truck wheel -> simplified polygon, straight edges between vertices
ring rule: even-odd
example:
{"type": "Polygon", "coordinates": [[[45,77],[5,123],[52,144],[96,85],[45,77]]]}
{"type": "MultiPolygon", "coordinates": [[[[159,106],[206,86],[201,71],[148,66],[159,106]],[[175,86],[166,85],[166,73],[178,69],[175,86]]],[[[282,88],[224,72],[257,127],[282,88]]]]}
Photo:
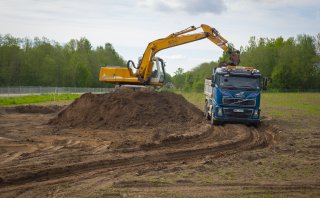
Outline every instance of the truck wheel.
{"type": "Polygon", "coordinates": [[[213,111],[212,113],[211,111],[210,117],[210,121],[211,125],[219,125],[220,122],[214,119],[213,111]]]}
{"type": "Polygon", "coordinates": [[[255,128],[258,128],[260,125],[260,121],[256,122],[252,124],[255,128]]]}
{"type": "Polygon", "coordinates": [[[211,125],[216,125],[214,126],[221,125],[223,124],[223,121],[216,120],[214,117],[214,112],[211,111],[210,114],[210,121],[211,125]]]}
{"type": "Polygon", "coordinates": [[[207,120],[211,120],[210,119],[211,116],[209,115],[208,106],[208,102],[206,99],[204,107],[204,115],[207,120]]]}

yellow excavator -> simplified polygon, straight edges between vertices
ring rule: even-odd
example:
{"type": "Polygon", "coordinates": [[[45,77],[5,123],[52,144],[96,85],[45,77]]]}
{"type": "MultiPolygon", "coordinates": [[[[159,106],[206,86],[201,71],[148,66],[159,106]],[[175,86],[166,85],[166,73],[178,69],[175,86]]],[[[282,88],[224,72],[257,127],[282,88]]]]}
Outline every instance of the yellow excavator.
{"type": "Polygon", "coordinates": [[[103,82],[112,83],[120,85],[141,85],[160,86],[164,83],[165,69],[165,64],[163,60],[159,57],[155,57],[156,53],[162,50],[184,44],[200,40],[206,38],[208,39],[218,46],[223,49],[223,51],[229,55],[229,60],[232,61],[228,64],[234,66],[240,64],[240,52],[232,47],[225,38],[222,37],[216,29],[204,24],[199,27],[192,26],[181,31],[171,34],[167,37],[150,42],[147,47],[141,59],[139,60],[136,66],[132,60],[127,61],[127,67],[113,66],[108,66],[100,68],[99,80],[103,82]],[[187,33],[194,31],[202,27],[203,32],[188,34],[187,33]],[[136,69],[134,73],[132,67],[136,69]]]}

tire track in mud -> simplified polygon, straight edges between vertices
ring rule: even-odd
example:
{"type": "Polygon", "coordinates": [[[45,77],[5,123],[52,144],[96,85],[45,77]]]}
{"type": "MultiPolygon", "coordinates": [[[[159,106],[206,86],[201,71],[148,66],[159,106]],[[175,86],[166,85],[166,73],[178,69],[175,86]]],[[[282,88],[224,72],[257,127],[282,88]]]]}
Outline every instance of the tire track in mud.
{"type": "MultiPolygon", "coordinates": [[[[237,153],[242,151],[266,147],[270,138],[269,133],[273,133],[269,126],[264,126],[257,129],[240,125],[227,125],[225,126],[212,127],[209,132],[205,132],[203,136],[195,136],[195,138],[189,137],[186,141],[182,140],[176,141],[173,138],[172,144],[169,139],[164,145],[154,147],[147,151],[143,148],[134,152],[123,152],[122,156],[115,159],[106,158],[98,160],[94,160],[67,165],[48,168],[46,169],[30,171],[25,173],[19,173],[19,175],[9,175],[1,180],[0,181],[0,187],[15,185],[22,185],[31,182],[37,182],[63,178],[75,175],[106,169],[111,169],[125,167],[139,167],[150,164],[155,163],[183,160],[192,160],[203,157],[205,155],[209,155],[214,158],[220,157],[237,153]],[[226,136],[220,141],[216,142],[213,140],[219,140],[220,136],[226,136]]],[[[122,153],[118,151],[117,154],[121,155],[122,153]]]]}
{"type": "Polygon", "coordinates": [[[233,183],[192,183],[177,183],[159,182],[155,182],[137,180],[125,181],[115,182],[112,187],[117,188],[124,188],[128,189],[133,188],[135,189],[130,196],[141,193],[146,188],[151,192],[158,192],[163,190],[168,191],[171,189],[173,189],[175,193],[180,186],[184,192],[187,187],[190,192],[195,190],[202,191],[215,191],[219,190],[226,191],[232,191],[232,189],[237,189],[241,188],[242,192],[248,190],[248,194],[256,195],[257,196],[261,194],[264,196],[266,192],[281,193],[285,193],[286,195],[289,193],[314,192],[320,192],[320,185],[317,183],[308,182],[304,183],[294,182],[290,182],[278,184],[268,183],[248,183],[250,182],[240,183],[235,182],[233,183]]]}
{"type": "Polygon", "coordinates": [[[248,189],[252,188],[261,189],[272,189],[293,190],[299,190],[303,189],[318,190],[320,191],[320,187],[318,183],[298,183],[300,182],[293,183],[291,182],[279,184],[269,183],[252,183],[248,182],[240,183],[236,182],[226,183],[196,183],[192,182],[188,183],[180,183],[158,182],[153,182],[141,180],[134,180],[130,181],[123,181],[115,182],[112,187],[121,188],[142,187],[140,188],[149,187],[168,187],[187,186],[208,187],[243,187],[243,189],[248,189]]]}

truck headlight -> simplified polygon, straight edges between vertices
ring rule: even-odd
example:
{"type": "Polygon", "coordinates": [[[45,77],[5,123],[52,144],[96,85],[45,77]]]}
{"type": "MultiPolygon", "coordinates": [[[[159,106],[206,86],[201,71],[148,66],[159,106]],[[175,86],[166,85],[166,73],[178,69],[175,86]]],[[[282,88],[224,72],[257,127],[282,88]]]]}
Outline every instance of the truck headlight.
{"type": "Polygon", "coordinates": [[[222,117],[223,113],[222,112],[222,108],[220,106],[218,109],[218,116],[222,117]]]}
{"type": "Polygon", "coordinates": [[[253,118],[258,118],[259,116],[259,111],[257,110],[255,110],[253,116],[253,118]]]}

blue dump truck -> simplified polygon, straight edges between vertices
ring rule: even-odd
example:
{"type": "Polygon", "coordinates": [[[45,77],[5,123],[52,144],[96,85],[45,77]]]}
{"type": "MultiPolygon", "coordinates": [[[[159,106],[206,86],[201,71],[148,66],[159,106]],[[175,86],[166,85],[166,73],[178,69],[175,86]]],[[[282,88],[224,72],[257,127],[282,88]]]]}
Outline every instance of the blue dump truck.
{"type": "Polygon", "coordinates": [[[227,66],[225,67],[221,67],[215,68],[211,79],[206,79],[204,88],[205,100],[204,114],[207,119],[210,120],[212,125],[221,124],[227,122],[237,122],[255,125],[258,126],[260,122],[260,109],[261,91],[266,89],[267,85],[267,79],[262,77],[260,71],[251,67],[231,66],[227,66]]]}

